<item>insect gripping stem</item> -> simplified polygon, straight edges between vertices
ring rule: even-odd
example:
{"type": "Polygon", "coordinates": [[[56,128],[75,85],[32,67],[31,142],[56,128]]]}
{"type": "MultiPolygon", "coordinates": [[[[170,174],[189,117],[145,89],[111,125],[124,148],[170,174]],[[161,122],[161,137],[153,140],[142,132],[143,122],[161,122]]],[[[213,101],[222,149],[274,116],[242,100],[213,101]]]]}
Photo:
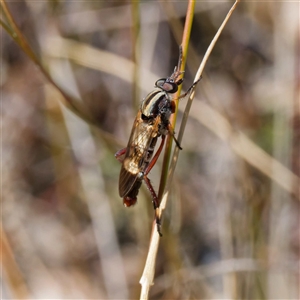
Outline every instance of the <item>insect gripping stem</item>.
{"type": "MultiPolygon", "coordinates": [[[[144,181],[152,197],[152,202],[154,207],[158,233],[161,235],[160,229],[159,206],[159,200],[155,191],[148,177],[149,173],[156,163],[159,156],[163,148],[166,136],[171,135],[179,149],[182,149],[178,140],[176,139],[174,131],[170,123],[170,117],[175,111],[175,104],[171,96],[178,91],[178,86],[182,84],[183,80],[181,77],[184,72],[180,71],[183,59],[182,50],[180,46],[178,63],[170,77],[164,78],[157,80],[155,84],[156,88],[145,97],[135,119],[127,147],[117,152],[115,156],[122,163],[119,180],[119,193],[123,200],[124,205],[127,207],[134,205],[137,201],[137,196],[143,180],[144,181]],[[162,138],[161,143],[155,155],[153,156],[155,146],[157,142],[158,138],[162,138]]],[[[181,95],[178,99],[183,98],[188,95],[199,81],[197,81],[189,88],[185,94],[181,95]]]]}

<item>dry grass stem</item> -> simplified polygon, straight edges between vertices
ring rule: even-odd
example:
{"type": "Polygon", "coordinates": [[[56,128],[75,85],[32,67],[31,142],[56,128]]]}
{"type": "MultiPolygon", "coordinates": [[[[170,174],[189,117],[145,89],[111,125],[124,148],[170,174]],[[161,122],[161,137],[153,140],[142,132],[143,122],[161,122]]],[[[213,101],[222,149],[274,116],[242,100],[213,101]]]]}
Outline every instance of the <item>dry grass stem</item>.
{"type": "MultiPolygon", "coordinates": [[[[141,299],[148,299],[148,294],[150,286],[153,282],[155,271],[155,260],[157,253],[159,241],[159,237],[158,233],[154,227],[152,227],[152,234],[147,258],[143,274],[140,281],[142,288],[141,299]]],[[[237,4],[240,1],[236,1],[227,15],[207,50],[194,80],[194,82],[200,79],[202,73],[206,63],[221,33],[228,21],[237,4]]],[[[160,215],[162,215],[162,212],[165,208],[167,201],[168,197],[168,193],[172,180],[178,156],[179,148],[176,146],[167,179],[167,185],[165,193],[163,195],[160,206],[160,215]]],[[[189,6],[188,9],[187,17],[191,16],[190,17],[190,21],[186,21],[186,25],[184,29],[183,36],[183,56],[185,57],[187,50],[189,37],[191,30],[193,11],[194,7],[189,6]]],[[[189,109],[191,105],[191,102],[195,94],[193,89],[192,91],[187,106],[181,126],[178,136],[178,141],[181,142],[185,125],[187,120],[188,114],[189,109]]],[[[170,155],[172,138],[168,137],[166,153],[164,158],[165,168],[168,171],[169,161],[168,155],[170,155]],[[167,152],[169,149],[169,153],[167,152]]],[[[174,126],[176,119],[176,114],[175,114],[170,123],[174,126]]],[[[161,192],[165,186],[161,184],[160,187],[161,192]]],[[[179,96],[181,88],[179,89],[178,94],[179,96]]],[[[183,63],[182,70],[185,68],[183,63]]]]}

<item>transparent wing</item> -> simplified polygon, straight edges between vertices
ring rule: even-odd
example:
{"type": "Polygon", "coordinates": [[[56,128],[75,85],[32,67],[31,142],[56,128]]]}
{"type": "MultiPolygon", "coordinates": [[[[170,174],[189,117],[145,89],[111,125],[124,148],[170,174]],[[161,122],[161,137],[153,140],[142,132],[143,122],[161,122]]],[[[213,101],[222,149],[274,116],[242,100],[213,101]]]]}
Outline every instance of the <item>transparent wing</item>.
{"type": "Polygon", "coordinates": [[[160,117],[157,117],[153,123],[153,125],[143,121],[141,117],[141,113],[140,110],[134,122],[133,126],[122,165],[120,173],[119,182],[119,193],[121,197],[125,197],[130,191],[138,178],[140,172],[147,154],[147,151],[152,141],[157,135],[158,129],[158,125],[160,121],[160,117]]]}

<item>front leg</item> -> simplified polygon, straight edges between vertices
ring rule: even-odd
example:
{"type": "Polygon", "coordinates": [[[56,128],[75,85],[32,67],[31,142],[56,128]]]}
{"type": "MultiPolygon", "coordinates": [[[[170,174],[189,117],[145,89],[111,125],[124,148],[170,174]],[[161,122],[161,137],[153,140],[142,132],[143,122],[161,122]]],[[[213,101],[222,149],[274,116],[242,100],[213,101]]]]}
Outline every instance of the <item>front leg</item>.
{"type": "Polygon", "coordinates": [[[183,94],[179,96],[178,100],[183,98],[187,96],[192,90],[199,82],[202,78],[202,77],[201,75],[200,79],[199,79],[191,85],[187,91],[183,94]]]}

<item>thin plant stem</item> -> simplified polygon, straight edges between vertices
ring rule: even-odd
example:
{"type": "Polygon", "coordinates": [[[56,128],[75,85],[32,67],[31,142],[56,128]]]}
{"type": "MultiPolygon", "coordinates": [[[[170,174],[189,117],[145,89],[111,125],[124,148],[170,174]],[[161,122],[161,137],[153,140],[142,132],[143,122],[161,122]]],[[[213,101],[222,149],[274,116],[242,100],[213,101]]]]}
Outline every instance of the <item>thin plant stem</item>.
{"type": "MultiPolygon", "coordinates": [[[[240,0],[236,0],[228,13],[209,46],[205,54],[196,74],[194,81],[195,82],[201,78],[204,68],[211,53],[220,35],[240,0]]],[[[172,180],[174,172],[176,167],[179,154],[179,150],[176,146],[172,158],[172,163],[171,163],[168,175],[168,181],[163,198],[161,202],[162,209],[165,207],[172,180]]],[[[189,113],[195,94],[195,89],[193,89],[188,100],[183,116],[182,122],[179,131],[177,141],[181,142],[184,132],[188,117],[189,113]]]]}
{"type": "MultiPolygon", "coordinates": [[[[155,222],[153,222],[151,240],[144,270],[140,282],[142,286],[140,299],[148,299],[150,287],[153,283],[155,272],[155,264],[158,247],[160,238],[156,228],[155,222]]],[[[160,207],[161,212],[165,207],[169,192],[170,186],[178,158],[178,147],[175,148],[169,172],[168,169],[170,158],[172,140],[169,136],[167,143],[163,165],[163,173],[161,177],[159,196],[162,195],[165,185],[166,187],[160,207]]],[[[221,33],[235,8],[239,0],[236,0],[234,4],[224,20],[211,43],[208,48],[196,74],[194,82],[200,79],[202,73],[206,63],[221,33]]],[[[189,1],[186,21],[184,30],[182,47],[183,49],[183,58],[182,71],[184,68],[186,55],[193,17],[194,1],[189,1]]],[[[194,89],[191,93],[184,115],[184,120],[181,126],[178,137],[180,142],[182,138],[189,111],[195,94],[194,89]]],[[[176,118],[176,112],[170,121],[173,126],[175,124],[176,118]]],[[[180,91],[178,91],[179,96],[180,91]]]]}
{"type": "MultiPolygon", "coordinates": [[[[155,264],[156,258],[159,242],[159,235],[156,229],[156,225],[154,221],[152,228],[151,240],[147,258],[145,266],[140,282],[142,286],[140,299],[148,299],[150,287],[153,283],[155,272],[155,264]]],[[[181,71],[185,70],[184,69],[185,63],[185,59],[187,52],[193,17],[194,12],[195,2],[190,0],[188,6],[185,27],[183,35],[182,52],[183,50],[183,60],[181,66],[181,71]]],[[[166,184],[170,159],[172,144],[172,139],[168,135],[166,142],[166,148],[164,156],[162,171],[158,196],[159,198],[163,194],[164,188],[166,184]]],[[[177,111],[177,104],[176,107],[176,111],[173,115],[170,121],[171,125],[174,127],[176,121],[177,111]]],[[[180,87],[175,98],[178,99],[181,91],[180,87]]]]}
{"type": "Polygon", "coordinates": [[[132,103],[135,110],[139,107],[140,97],[140,83],[139,85],[140,77],[140,16],[139,12],[140,2],[138,1],[134,1],[131,3],[132,13],[132,24],[133,22],[132,31],[132,59],[135,65],[134,67],[133,74],[133,99],[132,103]]]}
{"type": "MultiPolygon", "coordinates": [[[[185,68],[186,58],[188,50],[188,46],[194,13],[195,1],[189,1],[187,12],[186,20],[184,28],[182,42],[183,60],[181,66],[181,70],[179,71],[184,71],[185,68]]],[[[168,134],[166,141],[166,147],[163,162],[162,168],[162,172],[158,196],[160,200],[164,190],[166,184],[168,176],[168,170],[170,161],[171,153],[173,138],[168,134]]],[[[180,85],[176,94],[174,100],[176,104],[176,110],[174,114],[173,113],[170,119],[170,122],[173,128],[175,127],[178,110],[178,99],[180,95],[182,86],[180,85]]]]}

